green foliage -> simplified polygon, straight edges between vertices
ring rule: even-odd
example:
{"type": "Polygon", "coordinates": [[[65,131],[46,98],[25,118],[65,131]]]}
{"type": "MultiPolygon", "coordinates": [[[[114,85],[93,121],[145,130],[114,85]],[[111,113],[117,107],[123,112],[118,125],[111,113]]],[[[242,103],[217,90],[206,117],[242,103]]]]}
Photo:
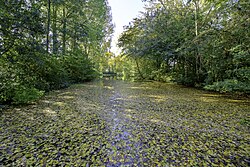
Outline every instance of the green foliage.
{"type": "Polygon", "coordinates": [[[174,77],[173,81],[179,84],[182,84],[188,86],[195,86],[195,76],[194,78],[193,74],[186,76],[183,74],[174,73],[173,75],[174,77]]]}
{"type": "Polygon", "coordinates": [[[237,79],[243,82],[250,82],[250,67],[245,67],[237,69],[234,70],[235,76],[236,78],[237,76],[237,79]]]}
{"type": "Polygon", "coordinates": [[[241,120],[240,123],[243,125],[250,127],[250,118],[245,118],[241,120]]]}
{"type": "Polygon", "coordinates": [[[0,59],[1,62],[0,67],[1,68],[0,73],[0,80],[1,78],[0,85],[0,103],[8,102],[21,103],[30,102],[42,96],[42,95],[39,90],[35,89],[33,83],[35,83],[36,82],[35,75],[29,75],[25,70],[23,66],[22,66],[20,62],[18,65],[14,65],[10,63],[3,59],[0,59]]]}
{"type": "Polygon", "coordinates": [[[41,77],[38,77],[38,82],[36,82],[35,86],[39,89],[48,91],[50,90],[63,88],[68,86],[69,84],[69,77],[67,74],[62,57],[58,57],[54,55],[49,56],[51,57],[47,57],[43,56],[41,62],[43,63],[37,66],[37,68],[36,75],[41,77]]]}
{"type": "Polygon", "coordinates": [[[37,54],[36,59],[27,59],[19,60],[17,64],[13,64],[2,59],[0,66],[1,66],[0,75],[1,80],[0,84],[1,96],[0,102],[28,103],[36,99],[41,96],[40,91],[49,91],[54,89],[58,89],[67,87],[71,83],[75,83],[79,82],[88,81],[96,77],[94,69],[92,64],[89,59],[85,56],[80,57],[80,55],[74,54],[76,55],[70,54],[72,55],[62,57],[58,57],[54,55],[48,57],[43,55],[37,54]]]}
{"type": "Polygon", "coordinates": [[[244,82],[239,81],[235,79],[234,80],[230,79],[226,79],[226,80],[218,82],[216,82],[211,85],[206,85],[204,88],[208,90],[216,91],[221,92],[237,92],[250,93],[250,83],[244,82]]]}
{"type": "Polygon", "coordinates": [[[90,80],[96,77],[94,69],[95,63],[98,64],[99,57],[106,52],[107,48],[110,47],[110,40],[113,27],[109,4],[106,0],[100,1],[101,0],[83,1],[31,1],[20,0],[16,1],[1,1],[0,4],[0,103],[28,103],[40,97],[43,91],[48,91],[67,87],[71,83],[86,81],[90,80]]]}
{"type": "Polygon", "coordinates": [[[1,58],[0,60],[0,103],[3,102],[10,101],[14,95],[14,88],[19,86],[20,85],[20,81],[18,76],[17,75],[17,69],[16,69],[5,61],[4,62],[1,58]]]}
{"type": "Polygon", "coordinates": [[[44,92],[42,91],[37,90],[39,89],[34,88],[30,88],[23,86],[19,87],[19,88],[15,90],[15,93],[13,98],[13,102],[16,104],[25,104],[35,101],[44,95],[44,92]]]}
{"type": "Polygon", "coordinates": [[[234,1],[230,2],[226,1],[187,1],[189,2],[175,0],[171,1],[148,1],[148,6],[146,11],[137,18],[133,19],[125,29],[119,39],[119,45],[122,49],[123,53],[133,59],[137,59],[141,70],[141,78],[159,80],[159,71],[165,71],[160,75],[171,74],[173,80],[180,84],[194,86],[211,85],[206,87],[207,89],[221,91],[241,91],[244,93],[250,92],[248,86],[250,82],[249,71],[250,64],[249,49],[249,16],[248,12],[249,4],[245,1],[234,1]],[[145,70],[148,66],[152,72],[145,70]],[[163,69],[160,64],[166,64],[163,69]],[[233,82],[237,79],[237,83],[233,82]]]}
{"type": "Polygon", "coordinates": [[[67,74],[71,82],[77,83],[80,82],[87,81],[91,80],[96,77],[96,74],[93,68],[93,63],[90,62],[86,55],[82,55],[77,53],[75,54],[71,54],[63,58],[64,63],[65,67],[66,72],[67,70],[67,74]]]}

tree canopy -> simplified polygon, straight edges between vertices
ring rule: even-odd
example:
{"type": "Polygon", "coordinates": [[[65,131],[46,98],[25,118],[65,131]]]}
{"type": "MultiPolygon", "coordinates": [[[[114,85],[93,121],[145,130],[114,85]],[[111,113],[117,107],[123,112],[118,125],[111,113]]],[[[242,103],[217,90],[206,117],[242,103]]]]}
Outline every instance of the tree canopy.
{"type": "Polygon", "coordinates": [[[125,27],[125,30],[119,39],[119,45],[123,50],[123,54],[134,60],[137,65],[138,77],[159,80],[164,80],[164,75],[179,83],[192,86],[201,86],[207,89],[225,92],[236,91],[250,93],[250,54],[249,45],[250,41],[249,22],[249,2],[242,0],[235,1],[227,0],[212,0],[208,1],[202,0],[192,0],[188,1],[178,0],[171,1],[165,0],[150,0],[146,8],[146,12],[143,12],[140,17],[134,19],[129,25],[125,27]]]}
{"type": "Polygon", "coordinates": [[[8,0],[6,1],[0,1],[0,102],[8,102],[25,103],[34,99],[42,94],[42,91],[47,91],[64,87],[71,83],[89,80],[95,76],[95,71],[99,70],[99,63],[97,63],[103,56],[110,46],[111,36],[113,29],[111,10],[107,0],[92,0],[84,1],[75,0],[71,1],[59,0],[47,0],[43,1],[29,0],[8,0]]]}

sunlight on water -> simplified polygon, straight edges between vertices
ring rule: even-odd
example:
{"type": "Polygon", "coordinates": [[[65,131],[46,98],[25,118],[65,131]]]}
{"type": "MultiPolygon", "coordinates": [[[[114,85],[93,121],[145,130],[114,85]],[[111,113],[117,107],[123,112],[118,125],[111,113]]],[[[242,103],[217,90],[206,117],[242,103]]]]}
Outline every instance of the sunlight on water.
{"type": "Polygon", "coordinates": [[[0,129],[2,138],[1,142],[6,144],[0,146],[1,155],[0,162],[15,164],[20,167],[24,156],[26,162],[39,166],[54,164],[62,164],[70,166],[105,166],[109,167],[134,166],[197,166],[201,164],[205,166],[247,166],[249,159],[248,151],[250,138],[249,131],[249,122],[250,101],[246,97],[242,99],[181,86],[154,82],[126,82],[114,80],[102,80],[75,85],[68,89],[52,92],[42,100],[35,105],[20,107],[4,111],[1,116],[0,123],[0,129]]]}

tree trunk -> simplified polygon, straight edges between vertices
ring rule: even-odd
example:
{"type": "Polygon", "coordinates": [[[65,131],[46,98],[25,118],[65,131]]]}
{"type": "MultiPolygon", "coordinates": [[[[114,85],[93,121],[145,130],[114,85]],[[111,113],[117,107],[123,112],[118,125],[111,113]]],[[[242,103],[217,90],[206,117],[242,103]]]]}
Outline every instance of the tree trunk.
{"type": "Polygon", "coordinates": [[[57,54],[58,50],[58,46],[57,33],[57,7],[55,3],[53,5],[53,24],[52,28],[53,34],[53,54],[57,54]]]}
{"type": "Polygon", "coordinates": [[[72,50],[73,52],[76,51],[77,47],[77,38],[76,40],[77,36],[76,31],[75,29],[74,32],[72,40],[72,50]]]}
{"type": "Polygon", "coordinates": [[[49,52],[49,40],[50,26],[50,18],[51,20],[50,16],[51,6],[51,2],[52,1],[48,0],[48,10],[47,15],[48,13],[47,18],[47,35],[46,46],[46,50],[48,54],[49,52]]]}
{"type": "Polygon", "coordinates": [[[63,43],[62,49],[63,51],[63,55],[65,55],[66,51],[66,32],[67,24],[66,20],[67,22],[66,17],[66,10],[64,5],[63,10],[63,35],[62,39],[63,43]]]}
{"type": "MultiPolygon", "coordinates": [[[[197,42],[196,51],[195,49],[196,64],[195,62],[196,66],[194,67],[196,67],[195,72],[196,70],[196,76],[198,81],[200,81],[200,77],[201,65],[201,60],[199,50],[199,46],[197,42]]],[[[199,0],[195,0],[197,1],[194,1],[195,5],[195,36],[197,37],[199,34],[198,20],[199,18],[199,0]]]]}
{"type": "Polygon", "coordinates": [[[135,60],[137,68],[139,74],[142,79],[145,79],[142,74],[140,69],[139,66],[137,59],[135,57],[135,60]]]}

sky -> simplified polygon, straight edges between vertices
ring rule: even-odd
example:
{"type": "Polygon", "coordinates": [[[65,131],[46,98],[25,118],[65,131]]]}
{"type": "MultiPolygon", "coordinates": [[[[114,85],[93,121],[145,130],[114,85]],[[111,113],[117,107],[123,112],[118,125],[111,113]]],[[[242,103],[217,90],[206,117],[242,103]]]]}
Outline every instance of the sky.
{"type": "Polygon", "coordinates": [[[118,48],[116,46],[119,36],[123,31],[123,26],[128,25],[130,21],[131,21],[138,16],[140,11],[144,11],[143,7],[144,5],[144,3],[140,0],[108,0],[111,7],[112,14],[113,20],[114,25],[115,24],[115,30],[112,43],[112,47],[111,51],[115,53],[116,54],[120,53],[119,52],[118,48]]]}

